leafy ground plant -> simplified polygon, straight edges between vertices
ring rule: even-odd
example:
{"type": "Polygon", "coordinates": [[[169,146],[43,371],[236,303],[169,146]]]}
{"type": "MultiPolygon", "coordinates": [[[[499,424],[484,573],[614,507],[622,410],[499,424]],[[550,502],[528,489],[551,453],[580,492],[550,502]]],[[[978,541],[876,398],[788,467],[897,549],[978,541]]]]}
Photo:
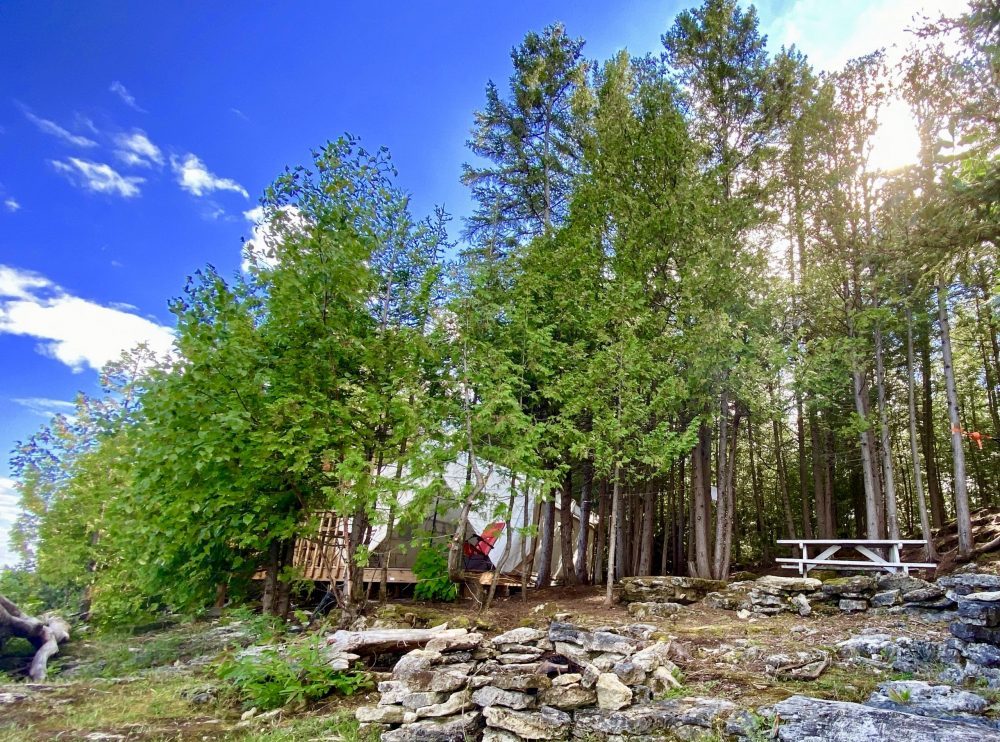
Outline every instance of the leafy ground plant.
{"type": "Polygon", "coordinates": [[[448,572],[448,558],[445,549],[428,544],[420,549],[415,560],[413,571],[419,580],[414,587],[414,597],[421,600],[452,602],[458,597],[458,586],[449,579],[448,572]]]}
{"type": "Polygon", "coordinates": [[[302,706],[334,694],[350,695],[373,686],[370,676],[362,670],[343,671],[333,669],[323,651],[321,639],[315,638],[285,647],[265,647],[259,652],[243,654],[224,662],[219,669],[219,676],[228,683],[236,696],[244,706],[267,710],[287,706],[302,706]]]}

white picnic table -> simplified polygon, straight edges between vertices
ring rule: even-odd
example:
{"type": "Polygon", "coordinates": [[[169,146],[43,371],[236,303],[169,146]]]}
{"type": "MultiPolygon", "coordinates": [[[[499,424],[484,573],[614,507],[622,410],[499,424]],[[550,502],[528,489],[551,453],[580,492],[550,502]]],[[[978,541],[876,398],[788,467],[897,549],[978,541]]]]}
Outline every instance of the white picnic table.
{"type": "Polygon", "coordinates": [[[908,575],[910,569],[935,568],[937,564],[921,562],[902,562],[901,551],[905,545],[925,545],[927,541],[908,539],[780,539],[777,544],[796,547],[800,550],[800,558],[777,558],[777,562],[781,563],[782,568],[798,570],[801,575],[806,576],[810,570],[815,568],[838,569],[882,570],[892,573],[901,573],[908,575]],[[853,549],[865,559],[835,559],[834,556],[843,548],[853,549]],[[809,557],[810,547],[820,551],[816,556],[809,557]],[[888,559],[875,550],[877,550],[888,550],[888,559]]]}

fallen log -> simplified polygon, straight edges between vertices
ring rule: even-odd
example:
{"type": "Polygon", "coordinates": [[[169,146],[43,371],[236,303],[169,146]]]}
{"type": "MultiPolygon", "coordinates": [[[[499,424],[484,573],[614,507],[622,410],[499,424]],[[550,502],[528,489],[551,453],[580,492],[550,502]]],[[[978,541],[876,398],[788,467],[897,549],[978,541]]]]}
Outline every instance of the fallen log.
{"type": "Polygon", "coordinates": [[[69,623],[58,617],[50,617],[44,620],[25,614],[18,606],[4,596],[0,594],[0,640],[11,636],[23,638],[30,642],[36,650],[29,668],[29,677],[36,682],[45,680],[47,672],[47,663],[50,657],[59,652],[59,645],[69,639],[69,623]]]}
{"type": "Polygon", "coordinates": [[[338,630],[327,638],[327,644],[339,651],[352,653],[363,656],[385,653],[402,653],[425,646],[431,640],[437,638],[456,638],[467,634],[467,629],[447,629],[447,624],[425,629],[379,629],[360,631],[338,630]]]}

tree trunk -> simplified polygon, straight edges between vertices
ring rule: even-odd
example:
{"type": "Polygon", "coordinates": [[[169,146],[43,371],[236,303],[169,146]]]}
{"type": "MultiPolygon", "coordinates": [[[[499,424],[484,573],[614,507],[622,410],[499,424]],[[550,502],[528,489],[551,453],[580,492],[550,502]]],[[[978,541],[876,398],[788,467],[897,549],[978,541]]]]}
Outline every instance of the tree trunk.
{"type": "Polygon", "coordinates": [[[561,493],[560,508],[560,526],[561,566],[560,574],[563,586],[575,585],[577,581],[573,560],[574,554],[573,525],[574,521],[572,507],[573,503],[572,490],[573,479],[571,466],[566,474],[561,493]]]}
{"type": "Polygon", "coordinates": [[[781,424],[775,416],[772,420],[772,431],[776,453],[776,484],[781,499],[786,527],[786,534],[789,539],[796,538],[796,526],[790,500],[787,479],[787,471],[781,433],[781,424]]]}
{"type": "Polygon", "coordinates": [[[611,521],[608,565],[604,606],[611,609],[613,603],[613,587],[615,582],[618,529],[618,522],[620,518],[620,466],[616,461],[613,473],[613,490],[611,510],[611,521]]]}
{"type": "Polygon", "coordinates": [[[956,514],[959,556],[967,557],[972,553],[973,543],[966,477],[965,461],[958,401],[954,372],[947,302],[947,285],[942,277],[937,284],[937,296],[945,380],[951,433],[954,473],[954,495],[956,514]]]}
{"type": "Polygon", "coordinates": [[[922,385],[922,439],[925,465],[927,470],[928,492],[930,501],[932,526],[936,529],[943,528],[946,518],[946,510],[938,470],[936,450],[932,387],[932,374],[930,350],[930,339],[931,333],[929,323],[920,342],[922,385]]]}
{"type": "Polygon", "coordinates": [[[765,565],[770,563],[771,559],[770,550],[770,539],[767,533],[764,521],[765,511],[762,493],[762,487],[759,476],[759,469],[756,457],[753,420],[748,417],[747,426],[749,461],[751,472],[751,486],[755,509],[755,525],[761,549],[762,560],[765,565]]]}
{"type": "Polygon", "coordinates": [[[796,434],[798,454],[798,468],[803,530],[803,539],[813,539],[813,531],[811,517],[811,509],[808,492],[807,464],[806,463],[804,410],[801,392],[796,391],[796,399],[797,419],[796,434]]]}
{"type": "MultiPolygon", "coordinates": [[[[881,526],[881,509],[876,487],[870,430],[864,430],[859,435],[865,502],[865,513],[866,535],[867,539],[879,539],[883,537],[881,526]]],[[[853,369],[852,376],[856,411],[861,418],[867,421],[864,397],[864,382],[862,372],[853,369]]]]}
{"type": "Polygon", "coordinates": [[[712,572],[709,558],[710,540],[709,520],[711,512],[710,469],[711,443],[711,430],[707,424],[703,423],[699,427],[697,444],[693,452],[692,481],[693,519],[691,524],[694,532],[694,553],[695,576],[703,578],[712,578],[712,572]]]}
{"type": "Polygon", "coordinates": [[[536,587],[548,587],[551,582],[551,574],[553,550],[555,511],[553,494],[549,493],[542,505],[540,529],[540,544],[538,554],[539,563],[537,567],[536,587]]]}
{"type": "Polygon", "coordinates": [[[655,519],[655,506],[658,494],[655,480],[647,482],[642,505],[643,505],[641,528],[641,542],[638,565],[636,573],[641,576],[647,576],[652,574],[653,543],[655,519]]]}
{"type": "Polygon", "coordinates": [[[887,530],[889,538],[896,539],[900,538],[900,531],[898,523],[898,513],[890,436],[889,431],[884,368],[882,334],[880,329],[877,325],[874,332],[875,350],[877,395],[878,400],[880,424],[881,449],[886,515],[887,530]]]}
{"type": "Polygon", "coordinates": [[[504,518],[504,531],[506,536],[504,549],[499,559],[495,564],[487,596],[482,608],[483,611],[488,611],[494,598],[501,570],[500,565],[504,564],[509,556],[512,540],[511,528],[516,494],[516,475],[511,473],[510,494],[504,518]]]}
{"type": "Polygon", "coordinates": [[[69,625],[63,619],[56,617],[49,618],[44,622],[37,618],[27,615],[16,605],[4,596],[0,594],[0,647],[6,638],[12,636],[22,638],[30,642],[36,650],[29,667],[29,677],[36,682],[44,682],[47,672],[47,662],[50,657],[58,652],[60,645],[69,639],[69,625]]]}
{"type": "Polygon", "coordinates": [[[600,483],[600,494],[599,501],[597,539],[594,554],[594,564],[592,572],[595,582],[599,581],[599,577],[604,571],[604,567],[608,530],[607,526],[608,516],[608,485],[606,477],[602,477],[600,483]]]}

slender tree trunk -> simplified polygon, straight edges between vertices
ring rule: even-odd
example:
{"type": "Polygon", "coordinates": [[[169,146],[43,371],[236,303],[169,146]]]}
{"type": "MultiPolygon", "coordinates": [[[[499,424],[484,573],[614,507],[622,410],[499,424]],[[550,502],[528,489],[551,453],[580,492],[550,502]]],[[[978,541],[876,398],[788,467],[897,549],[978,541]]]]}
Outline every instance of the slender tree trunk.
{"type": "Polygon", "coordinates": [[[551,582],[551,574],[553,550],[555,513],[554,500],[554,495],[550,492],[541,506],[540,541],[537,570],[536,587],[548,587],[551,582]]]}
{"type": "Polygon", "coordinates": [[[692,497],[693,503],[692,526],[694,533],[694,573],[696,577],[709,578],[713,577],[709,558],[710,538],[709,521],[711,510],[711,498],[709,473],[711,450],[711,430],[707,424],[701,423],[698,433],[698,441],[693,453],[692,480],[692,497]]]}
{"type": "Polygon", "coordinates": [[[728,395],[723,391],[720,402],[719,439],[717,457],[717,491],[715,527],[715,541],[714,546],[712,576],[716,579],[721,579],[724,571],[723,563],[726,561],[727,537],[732,531],[733,515],[729,507],[729,501],[726,485],[728,478],[728,456],[729,406],[728,395]]]}
{"type": "Polygon", "coordinates": [[[562,565],[560,570],[562,583],[567,586],[576,584],[576,574],[573,562],[574,551],[573,528],[574,521],[572,508],[573,504],[572,487],[573,481],[572,466],[567,471],[562,489],[560,505],[560,534],[561,556],[562,565]]]}
{"type": "Polygon", "coordinates": [[[932,374],[930,350],[930,328],[929,323],[920,343],[923,404],[922,436],[925,466],[927,470],[928,488],[931,510],[931,521],[934,528],[939,529],[943,527],[946,519],[946,509],[938,469],[935,436],[932,387],[932,374]]]}
{"type": "Polygon", "coordinates": [[[577,581],[581,584],[589,584],[588,565],[589,531],[590,517],[592,509],[593,481],[593,461],[588,457],[583,461],[582,470],[580,513],[580,529],[577,537],[575,565],[577,581]]]}
{"type": "Polygon", "coordinates": [[[812,509],[808,492],[808,484],[805,443],[805,430],[804,413],[802,397],[800,392],[796,392],[797,421],[796,428],[796,434],[798,453],[798,466],[800,494],[804,539],[813,539],[813,531],[811,515],[812,509]]]}
{"type": "Polygon", "coordinates": [[[751,485],[755,508],[755,521],[757,534],[761,549],[762,560],[764,564],[769,564],[771,560],[770,549],[770,539],[766,532],[765,521],[765,509],[755,448],[753,419],[748,417],[747,424],[748,448],[751,476],[751,485]]]}
{"type": "MultiPolygon", "coordinates": [[[[870,539],[878,539],[882,538],[879,498],[876,489],[870,430],[860,432],[859,438],[865,499],[865,511],[866,537],[870,539]]],[[[852,374],[855,404],[858,415],[867,420],[863,394],[864,390],[862,372],[853,369],[852,374]]]]}
{"type": "Polygon", "coordinates": [[[647,483],[642,505],[641,542],[637,574],[641,576],[647,576],[652,574],[653,543],[654,536],[655,508],[658,493],[655,479],[647,483]]]}
{"type": "Polygon", "coordinates": [[[913,331],[912,310],[908,305],[906,310],[907,330],[907,366],[908,388],[909,424],[910,445],[914,487],[919,513],[922,538],[927,542],[925,549],[925,561],[936,561],[937,557],[923,485],[918,445],[916,421],[917,416],[915,397],[913,331]]]}
{"type": "Polygon", "coordinates": [[[973,545],[964,453],[957,391],[954,372],[947,302],[947,283],[940,277],[937,287],[937,295],[945,381],[948,404],[954,472],[954,493],[958,538],[958,552],[961,557],[968,557],[971,553],[973,545]]]}
{"type": "Polygon", "coordinates": [[[618,530],[620,515],[620,466],[616,461],[613,473],[613,490],[611,512],[610,542],[608,551],[609,555],[604,606],[611,609],[613,603],[613,588],[615,580],[618,530]]]}
{"type": "Polygon", "coordinates": [[[789,495],[787,477],[787,472],[781,433],[781,424],[775,416],[772,420],[772,431],[776,453],[776,484],[781,500],[786,527],[787,538],[791,539],[796,538],[796,526],[789,495]]]}
{"type": "Polygon", "coordinates": [[[883,473],[887,529],[889,538],[896,539],[900,538],[900,533],[898,521],[898,512],[888,420],[888,414],[886,396],[882,335],[881,330],[877,325],[874,332],[875,350],[877,395],[878,400],[880,424],[881,452],[883,473]]]}
{"type": "Polygon", "coordinates": [[[823,468],[825,464],[824,457],[825,451],[817,413],[814,409],[810,409],[808,420],[812,456],[811,457],[814,499],[816,518],[816,530],[819,538],[827,539],[832,538],[833,525],[829,516],[830,512],[826,499],[828,493],[824,484],[823,468]]]}
{"type": "Polygon", "coordinates": [[[604,571],[604,567],[608,529],[608,483],[606,477],[601,477],[598,515],[598,526],[596,547],[594,551],[594,567],[592,572],[596,583],[604,571]]]}
{"type": "Polygon", "coordinates": [[[685,566],[684,536],[686,529],[685,522],[689,511],[686,504],[685,456],[681,456],[679,461],[677,483],[677,511],[673,568],[675,574],[684,574],[683,566],[685,566]]]}
{"type": "Polygon", "coordinates": [[[505,563],[511,550],[511,527],[513,515],[513,509],[517,492],[516,487],[516,475],[511,473],[510,493],[504,519],[506,539],[504,549],[499,559],[495,564],[486,600],[483,604],[482,611],[488,611],[493,602],[501,570],[501,565],[505,563]]]}

